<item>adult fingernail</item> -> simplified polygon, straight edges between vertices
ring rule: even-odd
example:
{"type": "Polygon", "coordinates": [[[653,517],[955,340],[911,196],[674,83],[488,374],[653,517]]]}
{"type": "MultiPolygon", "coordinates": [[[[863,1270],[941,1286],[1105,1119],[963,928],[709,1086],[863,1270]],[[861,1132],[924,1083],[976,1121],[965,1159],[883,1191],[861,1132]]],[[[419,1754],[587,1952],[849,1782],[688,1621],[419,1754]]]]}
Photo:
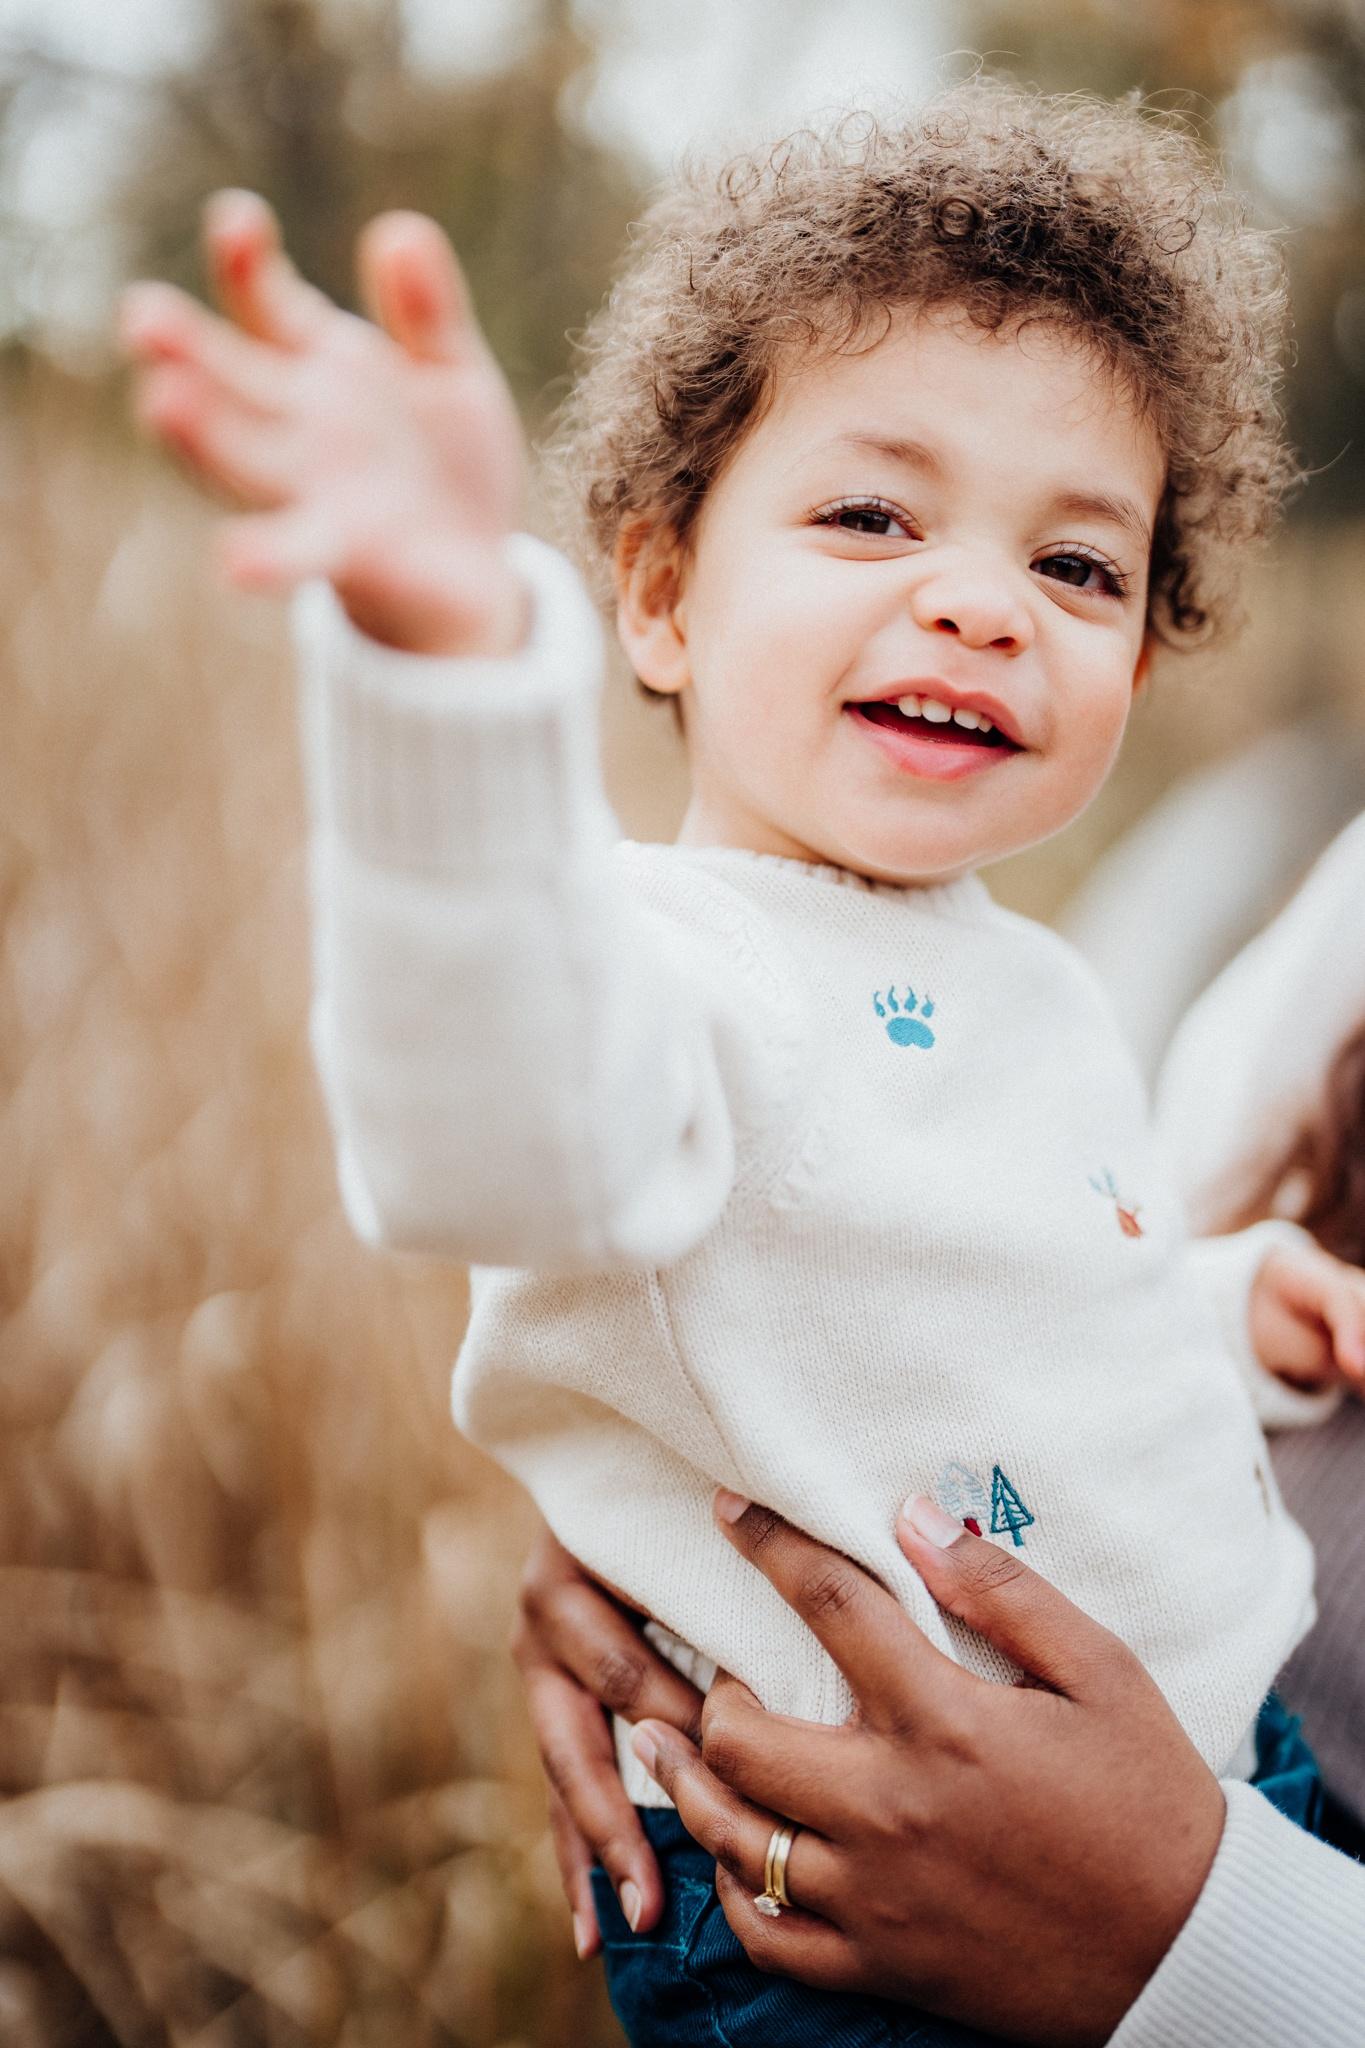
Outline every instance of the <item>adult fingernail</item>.
{"type": "Polygon", "coordinates": [[[584,1916],[579,1913],[573,1913],[573,1934],[576,1951],[580,1960],[586,1960],[590,1953],[592,1944],[592,1932],[584,1916]]]}
{"type": "Polygon", "coordinates": [[[715,1511],[724,1522],[733,1524],[745,1513],[751,1504],[748,1499],[725,1488],[718,1488],[714,1500],[715,1511]]]}
{"type": "Polygon", "coordinates": [[[931,1499],[925,1496],[914,1496],[907,1501],[902,1510],[902,1517],[921,1538],[937,1548],[948,1548],[963,1535],[963,1524],[950,1515],[931,1499]]]}
{"type": "Polygon", "coordinates": [[[633,1881],[628,1880],[621,1886],[619,1897],[623,1912],[632,1931],[637,1931],[643,1907],[642,1893],[633,1881]]]}
{"type": "Polygon", "coordinates": [[[631,1746],[635,1755],[652,1776],[657,1775],[658,1748],[655,1738],[645,1726],[636,1728],[631,1738],[631,1746]]]}

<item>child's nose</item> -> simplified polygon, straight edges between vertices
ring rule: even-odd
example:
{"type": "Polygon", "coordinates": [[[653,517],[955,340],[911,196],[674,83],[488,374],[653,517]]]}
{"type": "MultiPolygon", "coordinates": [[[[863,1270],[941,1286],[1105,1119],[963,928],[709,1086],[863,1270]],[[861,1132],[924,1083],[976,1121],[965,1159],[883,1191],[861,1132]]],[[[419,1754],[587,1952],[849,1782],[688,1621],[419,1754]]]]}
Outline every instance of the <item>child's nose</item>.
{"type": "Polygon", "coordinates": [[[1035,629],[1031,612],[1008,569],[964,560],[951,567],[947,566],[916,584],[910,605],[917,623],[926,630],[947,633],[974,647],[1017,655],[1033,643],[1035,629]]]}

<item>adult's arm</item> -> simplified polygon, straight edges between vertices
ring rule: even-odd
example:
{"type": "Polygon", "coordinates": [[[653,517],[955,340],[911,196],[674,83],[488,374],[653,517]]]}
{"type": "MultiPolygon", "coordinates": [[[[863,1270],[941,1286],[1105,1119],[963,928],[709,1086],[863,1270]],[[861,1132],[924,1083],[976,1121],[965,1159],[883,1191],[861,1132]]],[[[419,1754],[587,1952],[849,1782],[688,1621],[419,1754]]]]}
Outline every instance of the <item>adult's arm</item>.
{"type": "MultiPolygon", "coordinates": [[[[756,1507],[725,1525],[733,1540],[774,1583],[841,1664],[859,1701],[859,1715],[843,1729],[816,1728],[767,1715],[735,1680],[721,1680],[707,1701],[700,1748],[661,1720],[642,1719],[635,1735],[692,1831],[718,1857],[718,1886],[730,1922],[755,1963],[814,1983],[879,1991],[1030,2043],[1148,2048],[1343,2047],[1358,2040],[1365,1995],[1365,1872],[1301,1834],[1244,1785],[1218,1787],[1132,1653],[1011,1556],[943,1520],[929,1503],[897,1533],[939,1602],[993,1640],[1029,1675],[1019,1688],[986,1685],[940,1655],[873,1579],[756,1507]],[[770,1922],[752,1909],[774,1813],[801,1821],[787,1876],[798,1909],[770,1922]]],[[[560,1789],[572,1809],[574,1766],[560,1755],[560,1789]]]]}
{"type": "Polygon", "coordinates": [[[1320,1112],[1324,1082],[1338,1051],[1365,1018],[1365,818],[1364,814],[1338,836],[1280,915],[1227,966],[1183,1018],[1162,1064],[1154,1096],[1158,1133],[1197,1231],[1224,1231],[1303,1128],[1320,1112]]]}
{"type": "Polygon", "coordinates": [[[1365,1869],[1304,1833],[1247,1784],[1226,1784],[1227,1816],[1215,1863],[1183,1929],[1113,2037],[1112,2048],[1284,2048],[1343,2048],[1360,2040],[1365,1997],[1365,1869]]]}

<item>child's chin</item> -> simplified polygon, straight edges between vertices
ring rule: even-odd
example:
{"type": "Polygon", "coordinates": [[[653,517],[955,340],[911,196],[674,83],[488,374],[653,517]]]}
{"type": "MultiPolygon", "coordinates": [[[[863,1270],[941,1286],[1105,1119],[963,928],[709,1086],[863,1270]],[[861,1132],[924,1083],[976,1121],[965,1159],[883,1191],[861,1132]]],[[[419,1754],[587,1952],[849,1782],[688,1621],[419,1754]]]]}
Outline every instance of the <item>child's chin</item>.
{"type": "Polygon", "coordinates": [[[935,814],[890,822],[884,830],[862,830],[851,835],[857,846],[844,856],[844,864],[883,881],[929,884],[945,882],[1016,855],[1048,839],[1069,824],[1083,806],[1067,806],[1064,815],[1052,816],[1018,805],[1003,815],[983,818],[979,809],[973,817],[965,804],[958,809],[943,805],[935,814]]]}
{"type": "Polygon", "coordinates": [[[979,854],[969,849],[927,841],[908,842],[902,837],[881,843],[865,842],[844,855],[842,864],[874,880],[897,884],[929,886],[956,879],[979,865],[982,859],[997,857],[979,854]]]}

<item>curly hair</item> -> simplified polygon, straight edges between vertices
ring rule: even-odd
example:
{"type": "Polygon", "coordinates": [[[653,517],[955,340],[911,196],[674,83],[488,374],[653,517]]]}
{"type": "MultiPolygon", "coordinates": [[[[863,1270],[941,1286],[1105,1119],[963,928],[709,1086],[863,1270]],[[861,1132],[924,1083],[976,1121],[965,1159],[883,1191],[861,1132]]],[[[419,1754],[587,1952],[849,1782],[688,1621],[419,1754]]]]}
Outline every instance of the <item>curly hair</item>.
{"type": "Polygon", "coordinates": [[[951,310],[991,333],[1039,319],[1081,336],[1157,430],[1168,464],[1150,561],[1148,629],[1169,646],[1200,644],[1229,623],[1237,548],[1264,537],[1298,471],[1286,447],[1278,391],[1287,302],[1277,244],[1253,228],[1182,120],[1081,95],[1049,96],[979,76],[942,91],[899,126],[847,115],[826,132],[798,131],[765,155],[739,158],[718,172],[691,168],[639,223],[633,258],[581,341],[584,365],[544,447],[548,479],[582,563],[605,596],[614,550],[625,529],[663,528],[684,553],[705,496],[771,395],[777,373],[795,352],[831,354],[876,345],[898,307],[951,310]]]}

